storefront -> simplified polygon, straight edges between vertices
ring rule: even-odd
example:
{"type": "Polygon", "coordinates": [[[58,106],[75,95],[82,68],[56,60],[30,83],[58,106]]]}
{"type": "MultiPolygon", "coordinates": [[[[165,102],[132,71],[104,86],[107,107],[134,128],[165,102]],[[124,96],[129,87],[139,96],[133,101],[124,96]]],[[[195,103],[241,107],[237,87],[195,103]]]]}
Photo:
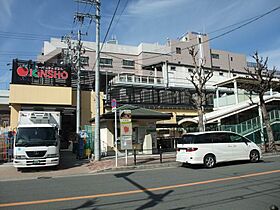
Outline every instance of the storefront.
{"type": "MultiPolygon", "coordinates": [[[[146,154],[151,154],[158,149],[157,135],[156,126],[156,122],[163,120],[169,120],[173,117],[171,113],[163,113],[159,112],[149,109],[141,108],[136,106],[130,105],[125,105],[117,108],[117,117],[118,149],[122,151],[121,140],[121,134],[120,130],[121,126],[120,121],[120,114],[122,110],[128,110],[131,112],[132,144],[132,148],[142,152],[146,154]]],[[[101,143],[101,151],[107,153],[114,150],[115,138],[114,139],[115,131],[115,112],[108,112],[100,116],[101,121],[100,124],[101,129],[100,133],[101,143]]],[[[94,119],[90,120],[94,123],[94,119]]]]}
{"type": "MultiPolygon", "coordinates": [[[[69,66],[51,65],[45,65],[30,61],[13,60],[12,80],[10,86],[10,95],[9,99],[10,109],[10,123],[11,129],[15,129],[17,127],[19,111],[59,111],[61,114],[61,122],[62,126],[61,131],[62,142],[68,143],[76,131],[76,89],[71,84],[71,70],[69,66]]],[[[89,124],[89,120],[94,116],[94,92],[90,91],[81,91],[81,127],[89,124]]]]}

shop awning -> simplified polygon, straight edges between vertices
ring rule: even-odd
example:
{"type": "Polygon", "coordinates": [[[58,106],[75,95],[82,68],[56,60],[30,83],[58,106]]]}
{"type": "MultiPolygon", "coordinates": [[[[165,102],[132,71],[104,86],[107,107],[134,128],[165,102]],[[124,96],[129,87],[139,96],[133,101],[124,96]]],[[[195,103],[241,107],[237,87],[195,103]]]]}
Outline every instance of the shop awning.
{"type": "MultiPolygon", "coordinates": [[[[172,118],[172,113],[163,113],[149,109],[143,108],[137,106],[129,105],[124,105],[118,108],[117,109],[117,114],[119,117],[119,115],[120,110],[131,110],[132,119],[149,119],[164,120],[168,120],[172,118]]],[[[109,112],[100,116],[100,119],[114,119],[115,113],[113,112],[109,112]]],[[[91,118],[90,122],[94,122],[95,118],[91,118]]]]}

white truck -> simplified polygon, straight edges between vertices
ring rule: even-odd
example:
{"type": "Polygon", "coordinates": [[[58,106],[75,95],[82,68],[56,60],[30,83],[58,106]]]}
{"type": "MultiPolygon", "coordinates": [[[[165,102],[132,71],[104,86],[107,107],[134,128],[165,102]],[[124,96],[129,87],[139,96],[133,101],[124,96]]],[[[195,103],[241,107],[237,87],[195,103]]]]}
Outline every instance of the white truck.
{"type": "Polygon", "coordinates": [[[55,166],[59,166],[60,156],[59,152],[60,150],[60,144],[59,131],[61,127],[61,121],[60,112],[38,111],[20,111],[19,116],[18,125],[16,135],[14,142],[14,156],[13,165],[19,170],[22,168],[34,167],[55,166]]]}

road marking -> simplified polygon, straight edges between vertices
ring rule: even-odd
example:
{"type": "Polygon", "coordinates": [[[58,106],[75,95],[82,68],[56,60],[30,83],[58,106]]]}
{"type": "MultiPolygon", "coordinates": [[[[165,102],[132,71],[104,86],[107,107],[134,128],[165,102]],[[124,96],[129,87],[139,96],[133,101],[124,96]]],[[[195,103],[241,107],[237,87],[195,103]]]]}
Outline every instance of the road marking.
{"type": "Polygon", "coordinates": [[[228,177],[222,178],[190,183],[181,184],[165,186],[153,188],[148,188],[144,190],[136,190],[120,192],[108,193],[92,195],[84,196],[80,196],[61,198],[43,200],[19,202],[9,203],[4,203],[0,204],[0,207],[8,207],[26,205],[32,205],[49,203],[67,201],[98,198],[103,197],[107,197],[118,196],[135,194],[144,192],[149,191],[158,191],[162,190],[173,189],[183,187],[187,187],[191,186],[207,184],[225,181],[235,180],[239,179],[252,177],[271,174],[276,173],[280,173],[280,170],[271,170],[273,171],[268,171],[256,173],[242,175],[238,176],[228,177]]]}

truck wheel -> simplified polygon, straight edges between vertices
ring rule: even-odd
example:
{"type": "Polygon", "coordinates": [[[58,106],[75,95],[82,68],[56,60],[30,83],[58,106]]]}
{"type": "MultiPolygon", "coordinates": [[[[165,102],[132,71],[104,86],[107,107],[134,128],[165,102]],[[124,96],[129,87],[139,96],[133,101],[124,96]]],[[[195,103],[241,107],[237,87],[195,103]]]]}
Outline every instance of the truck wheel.
{"type": "Polygon", "coordinates": [[[205,156],[204,159],[204,166],[207,168],[213,168],[214,167],[216,162],[215,157],[214,155],[209,154],[205,156]]]}
{"type": "Polygon", "coordinates": [[[259,161],[260,157],[259,152],[255,150],[254,150],[250,152],[250,161],[253,163],[255,163],[259,161]]]}

